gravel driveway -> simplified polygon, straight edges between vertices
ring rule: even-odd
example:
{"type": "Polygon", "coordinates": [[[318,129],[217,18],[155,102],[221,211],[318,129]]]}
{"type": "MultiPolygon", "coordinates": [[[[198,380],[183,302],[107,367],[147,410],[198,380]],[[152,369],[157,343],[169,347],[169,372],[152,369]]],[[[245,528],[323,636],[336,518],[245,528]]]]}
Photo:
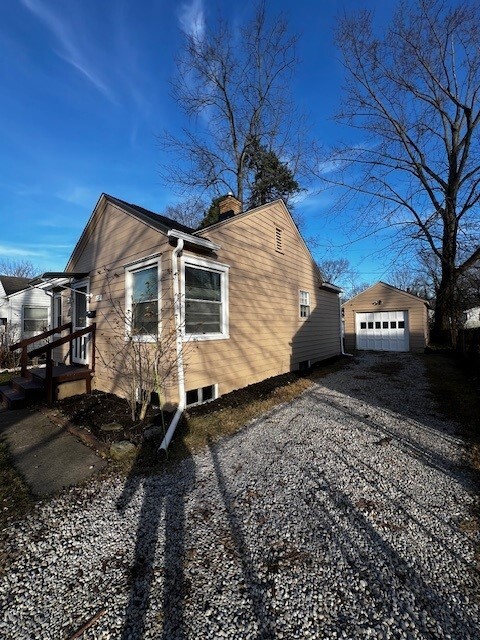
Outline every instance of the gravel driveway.
{"type": "Polygon", "coordinates": [[[445,422],[432,405],[421,359],[407,354],[365,354],[337,373],[329,375],[291,404],[278,408],[234,436],[183,462],[176,473],[143,480],[112,480],[69,491],[53,501],[39,505],[32,517],[11,531],[7,551],[15,555],[12,565],[0,581],[1,638],[68,638],[95,614],[101,615],[81,638],[209,639],[214,638],[451,638],[456,640],[479,637],[478,575],[473,567],[473,536],[463,525],[472,501],[471,477],[462,465],[463,448],[454,424],[445,422]]]}

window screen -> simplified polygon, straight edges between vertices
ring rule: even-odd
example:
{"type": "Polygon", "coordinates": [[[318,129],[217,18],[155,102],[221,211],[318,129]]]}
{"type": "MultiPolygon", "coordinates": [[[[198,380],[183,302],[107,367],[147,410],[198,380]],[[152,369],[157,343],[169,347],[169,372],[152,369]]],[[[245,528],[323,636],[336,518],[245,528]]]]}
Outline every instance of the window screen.
{"type": "Polygon", "coordinates": [[[158,270],[157,265],[131,272],[132,284],[132,333],[136,335],[145,335],[156,336],[158,332],[158,270]]]}
{"type": "Polygon", "coordinates": [[[213,334],[222,332],[222,300],[221,273],[211,270],[189,266],[185,266],[185,331],[189,334],[213,334]]]}

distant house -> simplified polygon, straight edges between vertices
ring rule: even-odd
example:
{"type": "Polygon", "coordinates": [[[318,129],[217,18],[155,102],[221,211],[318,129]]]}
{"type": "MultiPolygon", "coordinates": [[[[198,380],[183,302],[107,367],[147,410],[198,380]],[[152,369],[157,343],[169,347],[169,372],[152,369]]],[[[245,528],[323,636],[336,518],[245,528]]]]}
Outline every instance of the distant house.
{"type": "Polygon", "coordinates": [[[360,350],[390,351],[403,352],[422,352],[427,345],[429,336],[428,317],[428,302],[408,292],[396,288],[384,282],[378,282],[343,304],[345,341],[345,351],[360,350]]]}
{"type": "Polygon", "coordinates": [[[117,356],[112,340],[117,332],[119,350],[125,341],[151,342],[174,335],[178,338],[171,345],[172,352],[182,355],[182,365],[176,368],[164,392],[163,402],[171,407],[199,404],[241,387],[293,370],[305,369],[317,362],[341,354],[339,288],[324,281],[285,204],[280,200],[244,212],[235,197],[227,196],[220,204],[221,220],[210,227],[196,231],[158,214],[102,193],[63,273],[45,274],[41,287],[51,292],[54,302],[54,327],[72,321],[71,331],[85,330],[95,322],[95,330],[55,350],[52,357],[56,365],[67,362],[86,367],[91,366],[94,333],[96,360],[92,383],[95,388],[121,395],[125,394],[118,368],[109,365],[117,356]]]}
{"type": "Polygon", "coordinates": [[[468,309],[463,312],[463,328],[467,329],[480,328],[480,306],[476,306],[478,307],[473,307],[468,309]]]}
{"type": "Polygon", "coordinates": [[[0,275],[0,331],[4,341],[7,336],[10,343],[36,335],[48,329],[50,325],[51,299],[45,292],[29,286],[30,279],[26,278],[0,275]]]}

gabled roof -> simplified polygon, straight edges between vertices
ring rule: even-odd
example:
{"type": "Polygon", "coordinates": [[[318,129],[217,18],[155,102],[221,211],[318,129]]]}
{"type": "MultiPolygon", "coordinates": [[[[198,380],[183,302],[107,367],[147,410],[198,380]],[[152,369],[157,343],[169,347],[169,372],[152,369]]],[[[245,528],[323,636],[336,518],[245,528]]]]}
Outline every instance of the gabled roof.
{"type": "Polygon", "coordinates": [[[109,202],[137,220],[159,232],[167,236],[172,229],[189,235],[193,234],[194,230],[182,224],[171,219],[134,204],[125,201],[105,193],[102,193],[99,198],[89,219],[86,224],[80,237],[67,263],[66,268],[68,270],[74,259],[88,239],[88,234],[93,220],[104,204],[109,202]]]}
{"type": "Polygon", "coordinates": [[[22,290],[28,288],[30,280],[30,278],[19,277],[9,276],[0,275],[0,280],[7,296],[22,290]]]}
{"type": "Polygon", "coordinates": [[[379,285],[385,286],[392,290],[411,298],[424,303],[425,305],[429,306],[429,302],[425,299],[398,288],[382,281],[378,281],[363,291],[344,302],[342,306],[344,306],[349,303],[356,298],[361,296],[368,291],[379,285]]]}
{"type": "Polygon", "coordinates": [[[104,193],[105,198],[113,203],[125,209],[134,216],[156,228],[163,233],[167,234],[169,230],[174,229],[185,233],[192,234],[195,230],[180,223],[162,215],[153,212],[137,205],[124,201],[120,199],[104,193]]]}

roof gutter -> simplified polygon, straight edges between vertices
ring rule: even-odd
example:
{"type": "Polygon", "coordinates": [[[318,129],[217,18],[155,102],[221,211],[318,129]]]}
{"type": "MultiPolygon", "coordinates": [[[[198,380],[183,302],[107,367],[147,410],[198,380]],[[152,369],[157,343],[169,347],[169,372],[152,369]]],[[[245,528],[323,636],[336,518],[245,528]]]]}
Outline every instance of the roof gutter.
{"type": "Polygon", "coordinates": [[[186,243],[205,249],[213,251],[220,249],[220,245],[218,245],[204,238],[196,237],[178,230],[172,229],[168,231],[168,237],[173,237],[179,240],[183,240],[185,244],[186,243]]]}
{"type": "Polygon", "coordinates": [[[183,341],[181,321],[181,308],[179,278],[178,258],[184,247],[184,239],[177,236],[177,245],[172,252],[172,272],[173,284],[174,306],[174,319],[176,338],[177,371],[179,400],[176,412],[172,420],[161,444],[159,450],[167,451],[168,447],[185,408],[185,381],[183,357],[183,341]]]}

